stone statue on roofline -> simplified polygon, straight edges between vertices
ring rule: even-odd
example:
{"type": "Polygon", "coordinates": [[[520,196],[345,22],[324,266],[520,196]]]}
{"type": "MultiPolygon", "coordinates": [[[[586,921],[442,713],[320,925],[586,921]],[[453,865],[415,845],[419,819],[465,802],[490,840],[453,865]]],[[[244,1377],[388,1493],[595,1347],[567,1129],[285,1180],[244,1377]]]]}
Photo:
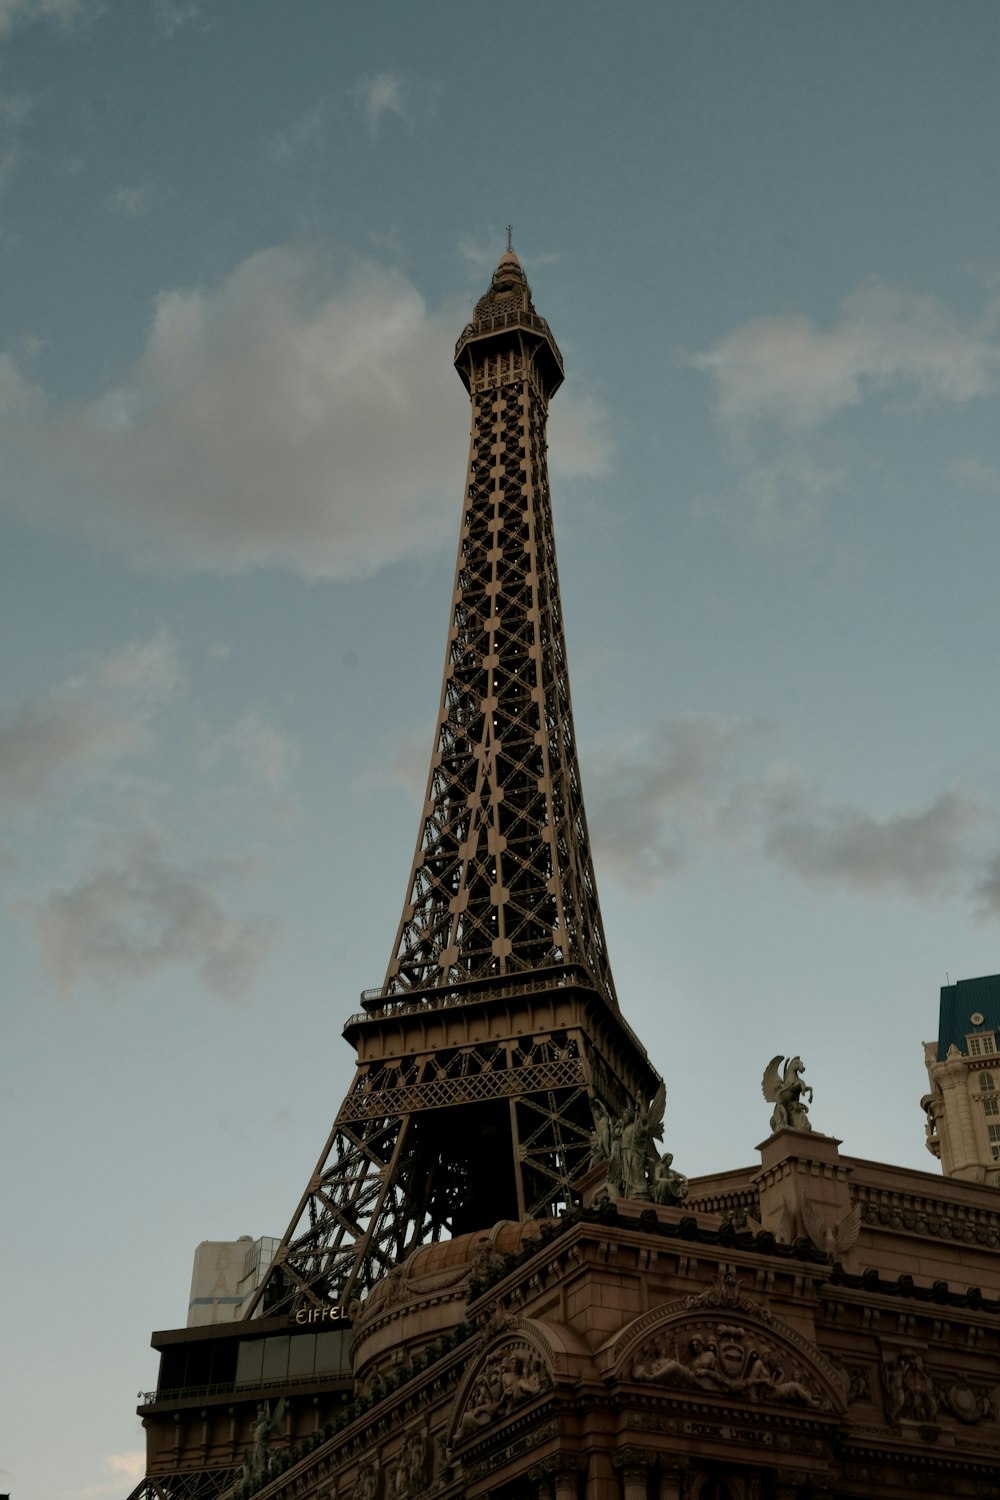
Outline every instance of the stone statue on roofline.
{"type": "Polygon", "coordinates": [[[591,1101],[595,1127],[591,1139],[591,1164],[607,1163],[606,1195],[611,1198],[633,1198],[660,1203],[681,1203],[687,1192],[687,1179],[672,1167],[673,1153],[665,1153],[661,1156],[654,1143],[663,1139],[663,1121],[666,1099],[666,1087],[662,1082],[648,1105],[640,1095],[619,1116],[612,1116],[599,1098],[591,1101]]]}
{"type": "Polygon", "coordinates": [[[766,1100],[774,1105],[770,1121],[770,1128],[772,1133],[785,1128],[811,1132],[812,1127],[808,1117],[808,1110],[802,1096],[807,1093],[810,1104],[813,1098],[813,1089],[802,1081],[805,1063],[797,1056],[785,1059],[778,1053],[768,1064],[762,1077],[762,1091],[766,1100]]]}

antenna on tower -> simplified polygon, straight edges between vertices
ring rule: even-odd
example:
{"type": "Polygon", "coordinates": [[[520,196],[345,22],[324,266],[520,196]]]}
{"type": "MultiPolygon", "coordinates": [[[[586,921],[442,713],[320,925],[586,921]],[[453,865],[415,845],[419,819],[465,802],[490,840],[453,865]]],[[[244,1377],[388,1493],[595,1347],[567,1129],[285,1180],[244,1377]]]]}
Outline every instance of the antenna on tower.
{"type": "Polygon", "coordinates": [[[512,238],[512,225],[508,225],[506,228],[507,240],[507,253],[513,253],[512,238]]]}

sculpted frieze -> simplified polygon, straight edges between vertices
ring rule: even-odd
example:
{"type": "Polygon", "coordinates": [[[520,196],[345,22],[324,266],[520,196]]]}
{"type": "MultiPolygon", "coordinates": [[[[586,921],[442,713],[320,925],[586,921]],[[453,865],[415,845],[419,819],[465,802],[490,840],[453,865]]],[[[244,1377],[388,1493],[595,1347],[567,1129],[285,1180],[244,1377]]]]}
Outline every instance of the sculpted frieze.
{"type": "Polygon", "coordinates": [[[666,1337],[654,1338],[632,1359],[632,1379],[682,1390],[739,1397],[757,1402],[795,1405],[815,1409],[829,1406],[814,1377],[788,1358],[788,1351],[780,1348],[776,1341],[742,1324],[705,1320],[697,1323],[685,1322],[682,1339],[666,1337]]]}
{"type": "Polygon", "coordinates": [[[525,1338],[508,1341],[491,1351],[479,1367],[460,1402],[460,1409],[455,1426],[455,1440],[459,1441],[487,1427],[533,1399],[552,1384],[551,1374],[537,1349],[525,1338]]]}
{"type": "Polygon", "coordinates": [[[886,1416],[893,1425],[908,1421],[928,1426],[936,1425],[941,1415],[946,1414],[967,1425],[996,1420],[993,1388],[972,1384],[961,1378],[934,1379],[924,1364],[922,1356],[914,1351],[903,1351],[890,1358],[883,1359],[882,1372],[886,1416]]]}
{"type": "Polygon", "coordinates": [[[925,1203],[924,1207],[901,1207],[892,1199],[881,1200],[876,1197],[870,1197],[861,1204],[861,1221],[871,1226],[879,1225],[895,1230],[984,1245],[994,1249],[1000,1246],[1000,1229],[995,1222],[970,1222],[958,1215],[946,1204],[925,1203]]]}
{"type": "Polygon", "coordinates": [[[705,1291],[650,1310],[622,1331],[609,1350],[609,1371],[616,1371],[617,1379],[710,1396],[724,1396],[758,1404],[783,1405],[820,1413],[846,1411],[851,1384],[811,1341],[742,1292],[742,1283],[731,1271],[719,1275],[705,1291]]]}

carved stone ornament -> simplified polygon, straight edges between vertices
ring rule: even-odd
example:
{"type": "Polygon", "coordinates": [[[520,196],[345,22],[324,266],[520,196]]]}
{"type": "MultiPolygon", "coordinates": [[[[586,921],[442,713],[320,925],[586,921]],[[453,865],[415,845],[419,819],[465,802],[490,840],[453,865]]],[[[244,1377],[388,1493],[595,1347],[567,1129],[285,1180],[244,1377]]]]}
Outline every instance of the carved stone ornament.
{"type": "Polygon", "coordinates": [[[687,1296],[685,1306],[692,1309],[700,1307],[721,1308],[750,1312],[766,1321],[771,1317],[767,1309],[742,1294],[742,1281],[730,1271],[715,1276],[712,1287],[701,1294],[687,1296]]]}
{"type": "Polygon", "coordinates": [[[883,1362],[882,1369],[886,1414],[890,1423],[896,1424],[904,1420],[933,1424],[937,1416],[940,1404],[931,1378],[924,1367],[922,1357],[915,1352],[905,1351],[883,1362]]]}
{"type": "Polygon", "coordinates": [[[431,1482],[433,1462],[433,1445],[429,1430],[424,1424],[412,1428],[405,1434],[402,1446],[388,1471],[386,1500],[415,1500],[427,1490],[431,1482]]]}
{"type": "Polygon", "coordinates": [[[847,1365],[838,1359],[828,1356],[829,1361],[843,1385],[848,1404],[871,1399],[870,1381],[867,1369],[861,1366],[847,1365]]]}
{"type": "Polygon", "coordinates": [[[381,1472],[377,1457],[365,1463],[359,1468],[357,1476],[350,1492],[350,1500],[379,1500],[381,1472]]]}
{"type": "Polygon", "coordinates": [[[460,1441],[487,1427],[533,1399],[552,1384],[551,1374],[539,1352],[526,1338],[514,1338],[493,1349],[474,1374],[460,1403],[454,1430],[454,1441],[460,1441]]]}
{"type": "Polygon", "coordinates": [[[812,1374],[790,1360],[788,1350],[780,1346],[777,1340],[742,1324],[728,1324],[705,1318],[696,1322],[686,1320],[681,1328],[648,1343],[633,1359],[632,1376],[635,1380],[714,1395],[736,1396],[755,1401],[821,1409],[830,1406],[812,1374]]]}
{"type": "Polygon", "coordinates": [[[994,1420],[994,1406],[992,1392],[989,1388],[971,1386],[963,1381],[959,1380],[946,1384],[940,1384],[934,1388],[942,1406],[953,1416],[964,1423],[972,1424],[982,1420],[994,1420]]]}

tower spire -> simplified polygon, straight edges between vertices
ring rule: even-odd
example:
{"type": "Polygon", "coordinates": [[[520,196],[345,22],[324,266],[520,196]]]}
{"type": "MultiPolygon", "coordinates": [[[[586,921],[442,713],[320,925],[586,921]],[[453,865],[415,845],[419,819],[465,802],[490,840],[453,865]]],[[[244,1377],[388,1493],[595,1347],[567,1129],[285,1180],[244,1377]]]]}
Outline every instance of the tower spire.
{"type": "Polygon", "coordinates": [[[438,725],[410,886],[385,984],[387,994],[474,979],[522,974],[569,962],[583,966],[609,1004],[617,1006],[598,903],[576,755],[546,461],[547,402],[563,380],[562,358],[547,323],[535,312],[528,283],[509,242],[508,247],[456,348],[455,363],[472,401],[472,436],[438,725]]]}
{"type": "Polygon", "coordinates": [[[637,1096],[650,1099],[659,1082],[640,1043],[620,1016],[607,956],[587,833],[572,718],[546,463],[547,402],[564,379],[561,354],[509,243],[455,348],[455,365],[472,401],[472,432],[443,682],[430,771],[406,901],[383,986],[366,994],[343,1034],[358,1049],[355,1078],[273,1263],[248,1312],[345,1311],[418,1244],[491,1227],[498,1220],[551,1217],[577,1201],[576,1184],[590,1166],[593,1098],[617,1115],[637,1096]]]}

